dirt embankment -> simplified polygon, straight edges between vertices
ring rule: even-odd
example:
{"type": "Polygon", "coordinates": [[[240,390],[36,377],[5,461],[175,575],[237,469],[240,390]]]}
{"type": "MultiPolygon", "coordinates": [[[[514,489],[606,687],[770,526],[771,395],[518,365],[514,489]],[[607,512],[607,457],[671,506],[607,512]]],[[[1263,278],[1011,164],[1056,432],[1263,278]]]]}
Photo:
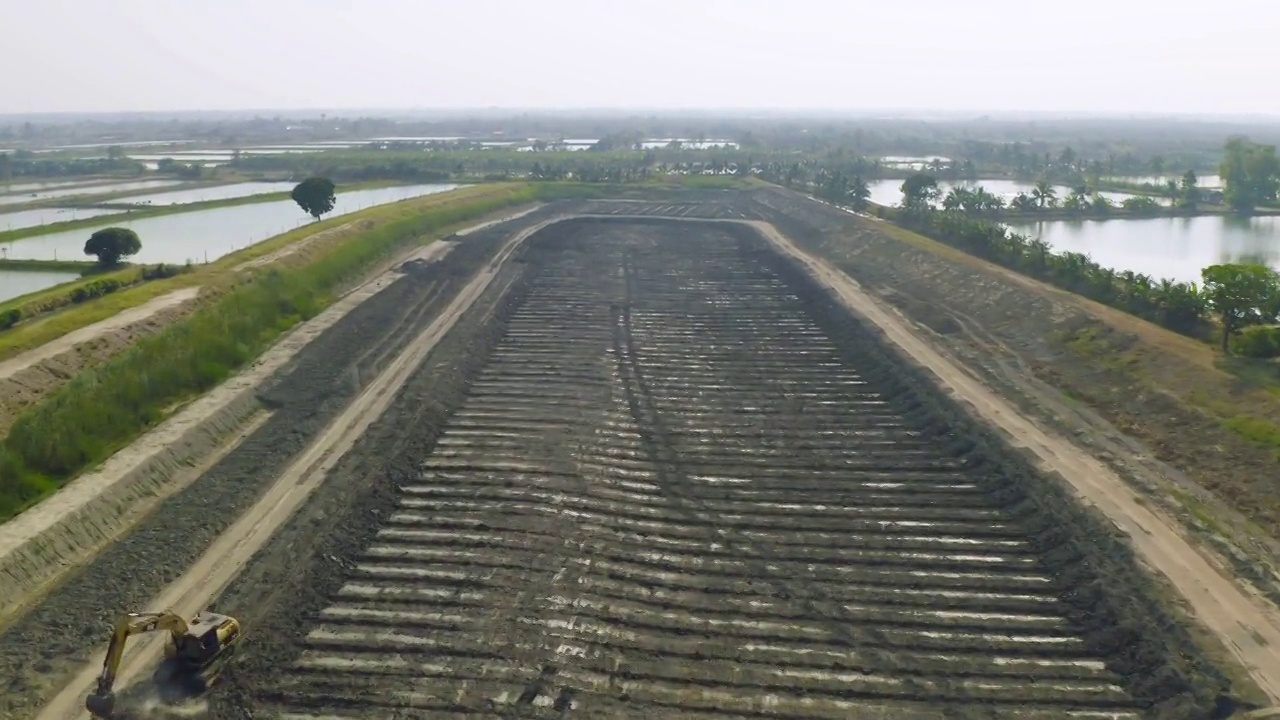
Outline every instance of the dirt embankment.
{"type": "Polygon", "coordinates": [[[1147,496],[1178,517],[1231,560],[1235,569],[1275,601],[1280,601],[1276,569],[1280,563],[1280,503],[1272,485],[1278,468],[1275,449],[1249,440],[1229,427],[1247,425],[1250,417],[1279,417],[1277,400],[1261,389],[1216,367],[1210,349],[1129,316],[944,248],[938,255],[887,235],[883,224],[818,204],[789,191],[767,190],[754,193],[759,211],[804,249],[824,257],[916,323],[934,332],[936,340],[1019,406],[1086,445],[1147,496]]]}
{"type": "MultiPolygon", "coordinates": [[[[151,517],[48,595],[42,604],[28,612],[0,636],[0,717],[25,717],[81,667],[122,611],[142,610],[158,591],[174,579],[261,494],[284,466],[423,328],[427,326],[480,267],[487,263],[514,228],[502,226],[469,235],[439,262],[406,265],[406,276],[354,309],[344,319],[318,337],[268,382],[258,401],[273,412],[267,422],[193,484],[165,500],[151,517]]],[[[522,218],[515,227],[538,222],[548,209],[522,218]]]]}
{"type": "Polygon", "coordinates": [[[275,669],[295,657],[313,613],[318,612],[347,580],[347,572],[397,504],[396,485],[417,476],[422,462],[429,456],[448,418],[465,400],[468,386],[478,375],[482,365],[477,359],[486,357],[499,342],[507,320],[527,292],[526,269],[519,254],[506,273],[441,342],[384,415],[370,427],[362,444],[341,460],[307,506],[281,529],[270,547],[254,559],[217,602],[218,607],[241,618],[253,640],[230,669],[218,693],[212,697],[211,717],[242,720],[258,705],[254,697],[264,678],[278,676],[275,669]]]}
{"type": "Polygon", "coordinates": [[[718,711],[758,712],[762,692],[776,717],[848,717],[855,707],[894,702],[911,717],[1002,717],[999,707],[1053,718],[1082,702],[1129,717],[1148,708],[1158,717],[1203,718],[1214,713],[1226,684],[1157,605],[1121,540],[932,388],[930,379],[884,350],[874,335],[745,227],[643,229],[568,223],[546,231],[528,251],[529,273],[506,300],[448,338],[454,348],[434,356],[313,501],[220,599],[219,607],[246,620],[249,636],[211,706],[218,719],[270,716],[273,707],[392,713],[412,702],[459,714],[502,715],[484,700],[507,696],[511,712],[543,717],[606,712],[611,717],[703,717],[718,711]],[[1101,657],[1125,694],[1064,696],[1054,684],[1081,681],[1079,669],[1006,671],[986,655],[1029,652],[1047,663],[1053,651],[1016,645],[1029,626],[1001,627],[1014,604],[1083,646],[1068,662],[1101,657]],[[934,555],[918,544],[963,537],[972,553],[934,555]],[[850,445],[840,435],[905,432],[893,442],[850,445]],[[1019,570],[997,570],[973,553],[999,553],[1019,570]],[[959,603],[965,620],[938,620],[959,603]],[[308,649],[306,672],[290,667],[308,649]],[[1040,615],[1063,612],[1065,627],[1040,615]],[[359,671],[376,665],[394,678],[359,671]],[[440,444],[448,422],[458,433],[440,444]],[[749,478],[742,487],[713,481],[749,478]],[[987,646],[965,644],[977,632],[987,646]]]}
{"type": "MultiPolygon", "coordinates": [[[[156,333],[194,312],[210,294],[208,288],[193,287],[177,290],[98,322],[74,331],[34,349],[0,360],[0,438],[6,433],[21,413],[83,372],[108,362],[142,338],[156,333]]],[[[306,264],[356,235],[374,230],[380,225],[380,220],[367,218],[327,228],[233,267],[236,272],[245,272],[271,265],[285,270],[306,264]]],[[[504,210],[480,225],[485,228],[520,217],[537,209],[536,205],[522,210],[504,210]]],[[[233,257],[219,262],[235,262],[233,257]]]]}
{"type": "Polygon", "coordinates": [[[35,349],[0,361],[0,437],[4,436],[22,411],[85,370],[106,362],[142,338],[155,333],[193,312],[197,304],[197,288],[176,291],[102,321],[73,332],[35,349]]]}

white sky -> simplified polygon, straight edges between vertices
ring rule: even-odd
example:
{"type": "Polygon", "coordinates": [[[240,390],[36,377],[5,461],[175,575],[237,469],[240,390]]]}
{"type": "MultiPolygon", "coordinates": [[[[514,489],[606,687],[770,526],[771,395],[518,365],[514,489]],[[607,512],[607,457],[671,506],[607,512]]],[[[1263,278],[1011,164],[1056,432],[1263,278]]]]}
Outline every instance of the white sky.
{"type": "Polygon", "coordinates": [[[273,108],[646,107],[654,108],[899,109],[1280,114],[1280,0],[1242,0],[913,0],[213,0],[0,0],[0,112],[119,111],[273,108]]]}

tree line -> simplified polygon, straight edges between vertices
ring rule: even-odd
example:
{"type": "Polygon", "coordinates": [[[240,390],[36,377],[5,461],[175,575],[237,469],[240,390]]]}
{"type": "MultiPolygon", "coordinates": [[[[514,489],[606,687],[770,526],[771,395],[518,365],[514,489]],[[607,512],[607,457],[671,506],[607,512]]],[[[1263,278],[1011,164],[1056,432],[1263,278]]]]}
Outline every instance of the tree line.
{"type": "MultiPolygon", "coordinates": [[[[992,218],[979,216],[1000,206],[999,200],[979,187],[936,209],[928,200],[936,195],[936,184],[920,176],[903,182],[904,206],[896,221],[968,253],[1140,317],[1187,336],[1204,338],[1216,331],[1223,351],[1256,357],[1280,357],[1280,330],[1275,327],[1280,314],[1280,274],[1263,264],[1216,264],[1201,270],[1202,284],[1154,278],[1146,274],[1103,267],[1086,255],[1073,252],[1054,252],[1044,240],[1013,231],[992,218]]],[[[812,190],[818,198],[854,209],[866,208],[865,180],[836,172],[830,173],[812,190]]],[[[1028,194],[1036,207],[1048,207],[1052,197],[1040,187],[1041,192],[1028,194]]]]}
{"type": "Polygon", "coordinates": [[[908,177],[901,186],[903,197],[901,205],[904,210],[917,211],[939,204],[942,210],[961,212],[976,217],[991,217],[1006,213],[1032,214],[1055,210],[1076,216],[1106,217],[1118,212],[1134,214],[1148,214],[1179,210],[1195,211],[1201,203],[1202,192],[1198,185],[1198,178],[1194,171],[1187,171],[1179,181],[1169,181],[1165,194],[1169,202],[1167,206],[1148,196],[1132,196],[1116,202],[1101,192],[1082,183],[1061,197],[1057,188],[1046,180],[1038,180],[1030,190],[1019,192],[1007,202],[979,185],[975,187],[953,186],[943,193],[936,176],[928,173],[916,173],[908,177]]]}
{"type": "Polygon", "coordinates": [[[1202,284],[1164,279],[1158,281],[1146,274],[1103,267],[1084,254],[1073,252],[1054,252],[1043,240],[1012,231],[1005,225],[952,210],[904,213],[903,224],[964,251],[1140,317],[1187,336],[1205,338],[1216,330],[1222,351],[1257,357],[1280,357],[1280,331],[1275,326],[1280,315],[1280,274],[1267,266],[1250,263],[1214,265],[1201,270],[1202,284]]]}

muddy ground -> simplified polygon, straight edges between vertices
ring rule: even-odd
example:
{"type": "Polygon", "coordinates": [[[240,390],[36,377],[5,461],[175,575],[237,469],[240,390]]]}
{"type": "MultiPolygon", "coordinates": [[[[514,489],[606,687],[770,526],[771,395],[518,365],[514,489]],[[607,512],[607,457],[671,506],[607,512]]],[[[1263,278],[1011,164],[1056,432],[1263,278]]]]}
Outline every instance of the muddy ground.
{"type": "Polygon", "coordinates": [[[128,537],[113,545],[0,635],[0,718],[25,718],[65,682],[106,639],[110,629],[122,612],[142,610],[159,590],[174,579],[255,500],[276,475],[415,334],[424,328],[481,266],[487,262],[513,229],[538,222],[554,210],[546,208],[511,223],[467,235],[443,260],[429,265],[411,264],[405,268],[408,275],[357,308],[314,341],[268,383],[260,399],[274,413],[264,425],[190,487],[168,499],[128,537]]]}
{"type": "MultiPolygon", "coordinates": [[[[211,701],[216,718],[269,717],[278,712],[415,717],[1062,717],[1077,711],[1107,711],[1110,717],[1207,718],[1230,711],[1229,687],[1166,614],[1115,534],[932,389],[925,376],[887,353],[876,338],[747,229],[574,221],[534,235],[502,281],[475,306],[305,509],[217,604],[246,622],[247,644],[211,701]]],[[[746,216],[750,206],[707,209],[709,216],[746,216]]]]}
{"type": "Polygon", "coordinates": [[[1230,428],[1233,422],[1246,422],[1253,412],[1266,418],[1276,411],[1276,399],[1241,376],[1218,371],[1204,355],[1210,351],[1184,339],[1152,337],[1164,333],[1120,312],[1101,315],[1078,297],[1011,281],[999,270],[979,270],[974,263],[947,259],[888,236],[876,223],[808,200],[790,191],[774,189],[753,192],[754,208],[805,249],[826,258],[922,327],[929,328],[949,351],[1023,409],[1090,447],[1122,476],[1232,560],[1234,571],[1248,577],[1275,602],[1280,602],[1276,568],[1280,568],[1280,508],[1272,483],[1277,469],[1275,448],[1252,442],[1230,428]]]}

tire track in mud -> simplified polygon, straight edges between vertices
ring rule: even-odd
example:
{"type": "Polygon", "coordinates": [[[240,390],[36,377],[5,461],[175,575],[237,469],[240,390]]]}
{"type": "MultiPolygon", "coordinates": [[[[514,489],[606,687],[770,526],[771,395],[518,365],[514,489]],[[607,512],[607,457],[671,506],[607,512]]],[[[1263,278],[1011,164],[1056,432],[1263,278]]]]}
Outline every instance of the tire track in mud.
{"type": "MultiPolygon", "coordinates": [[[[129,535],[108,548],[0,634],[0,718],[29,718],[91,659],[123,612],[146,610],[158,591],[181,576],[209,545],[258,499],[277,475],[418,332],[425,327],[482,266],[489,262],[514,229],[508,224],[470,234],[436,263],[403,267],[405,275],[351,311],[344,319],[314,339],[265,384],[258,400],[275,411],[271,418],[242,444],[208,470],[198,481],[167,499],[129,535]]],[[[555,211],[547,208],[523,217],[514,228],[540,221],[555,211]]]]}
{"type": "Polygon", "coordinates": [[[345,582],[308,626],[292,671],[253,686],[256,701],[291,717],[775,717],[784,718],[917,717],[1140,718],[1140,705],[1082,636],[1034,532],[971,450],[910,400],[873,357],[852,363],[809,315],[806,303],[763,259],[726,230],[596,224],[532,238],[528,259],[535,267],[526,296],[418,475],[403,483],[374,540],[355,555],[345,582]]]}

